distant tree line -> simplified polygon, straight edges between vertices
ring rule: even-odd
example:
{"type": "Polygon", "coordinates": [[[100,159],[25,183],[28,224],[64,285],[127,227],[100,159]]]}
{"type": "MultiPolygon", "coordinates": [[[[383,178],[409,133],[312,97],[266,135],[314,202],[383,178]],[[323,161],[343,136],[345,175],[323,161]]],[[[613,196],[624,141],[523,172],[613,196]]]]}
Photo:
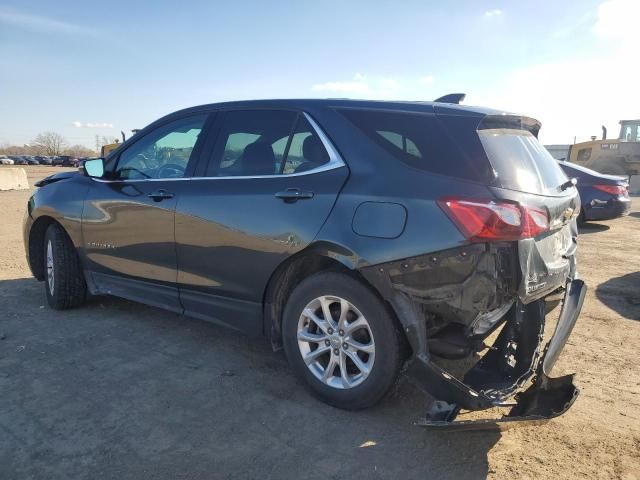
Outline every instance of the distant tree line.
{"type": "Polygon", "coordinates": [[[71,145],[64,136],[55,132],[47,131],[38,134],[30,143],[21,146],[6,144],[0,145],[0,154],[9,155],[32,155],[53,156],[68,155],[74,157],[88,157],[97,156],[102,146],[116,141],[115,137],[96,135],[95,141],[96,147],[96,151],[79,144],[71,145]]]}

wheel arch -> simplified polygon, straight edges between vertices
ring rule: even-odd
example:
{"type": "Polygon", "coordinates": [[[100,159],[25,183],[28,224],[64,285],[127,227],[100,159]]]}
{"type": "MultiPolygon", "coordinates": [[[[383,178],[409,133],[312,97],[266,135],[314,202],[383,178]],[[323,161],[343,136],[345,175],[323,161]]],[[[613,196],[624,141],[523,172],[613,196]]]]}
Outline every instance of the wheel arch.
{"type": "Polygon", "coordinates": [[[48,215],[42,215],[35,219],[29,231],[28,244],[28,254],[29,266],[35,278],[40,281],[45,280],[44,261],[44,244],[46,232],[50,225],[57,224],[69,239],[71,239],[69,233],[61,223],[53,217],[48,215]]]}
{"type": "Polygon", "coordinates": [[[263,334],[270,336],[273,349],[279,351],[282,347],[281,328],[282,316],[287,299],[297,284],[309,276],[322,271],[333,270],[342,271],[346,273],[354,272],[356,254],[348,249],[328,242],[317,242],[283,261],[273,272],[268,282],[263,295],[263,334]]]}
{"type": "Polygon", "coordinates": [[[280,350],[282,346],[282,334],[281,327],[283,314],[287,299],[295,287],[304,279],[310,276],[323,271],[338,271],[354,277],[361,282],[383,301],[392,319],[397,326],[401,325],[396,312],[389,300],[384,298],[379,290],[358,271],[360,258],[356,253],[349,249],[333,243],[323,241],[313,244],[282,262],[271,275],[263,296],[263,334],[269,336],[274,350],[280,350]]]}
{"type": "Polygon", "coordinates": [[[33,223],[29,231],[28,244],[28,255],[30,268],[34,276],[37,280],[42,281],[45,279],[44,264],[44,242],[46,231],[50,225],[56,223],[60,225],[54,218],[46,215],[44,215],[37,218],[33,223]]]}

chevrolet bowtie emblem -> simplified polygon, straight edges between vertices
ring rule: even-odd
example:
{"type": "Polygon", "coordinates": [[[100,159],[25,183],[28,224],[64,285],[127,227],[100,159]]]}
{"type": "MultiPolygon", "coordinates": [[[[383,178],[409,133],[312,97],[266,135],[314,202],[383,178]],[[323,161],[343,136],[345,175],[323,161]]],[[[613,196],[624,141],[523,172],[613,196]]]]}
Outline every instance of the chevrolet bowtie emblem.
{"type": "Polygon", "coordinates": [[[570,208],[565,209],[563,213],[562,212],[562,216],[564,220],[568,220],[572,218],[574,212],[574,208],[568,207],[570,208]]]}

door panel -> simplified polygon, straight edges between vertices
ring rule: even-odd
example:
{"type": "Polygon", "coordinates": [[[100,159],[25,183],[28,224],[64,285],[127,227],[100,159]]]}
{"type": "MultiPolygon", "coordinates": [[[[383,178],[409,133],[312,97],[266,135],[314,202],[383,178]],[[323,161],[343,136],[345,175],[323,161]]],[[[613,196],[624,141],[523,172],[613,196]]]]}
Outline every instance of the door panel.
{"type": "MultiPolygon", "coordinates": [[[[147,196],[161,189],[171,193],[175,184],[184,183],[179,181],[101,182],[95,180],[86,197],[83,218],[84,254],[85,264],[88,269],[99,274],[95,278],[96,288],[118,295],[123,291],[121,283],[109,278],[114,276],[156,283],[172,288],[173,292],[167,296],[166,306],[178,310],[179,304],[175,288],[176,276],[176,260],[174,244],[174,215],[176,203],[176,196],[157,201],[147,196]]],[[[166,296],[166,287],[163,291],[166,296]]]]}
{"type": "Polygon", "coordinates": [[[180,297],[186,313],[217,320],[246,331],[261,331],[262,297],[269,279],[278,265],[288,257],[302,250],[313,240],[325,221],[348,174],[348,170],[345,166],[306,175],[245,178],[194,179],[189,182],[189,191],[181,194],[176,209],[176,246],[180,297]],[[293,200],[278,198],[277,194],[292,188],[314,195],[310,198],[293,200]]]}
{"type": "Polygon", "coordinates": [[[176,282],[177,268],[175,245],[175,210],[179,185],[190,182],[185,176],[197,159],[205,135],[201,135],[208,117],[205,112],[171,120],[134,137],[114,161],[115,165],[109,166],[103,178],[93,180],[85,201],[82,223],[84,240],[83,257],[84,263],[91,274],[92,287],[99,292],[109,293],[181,312],[176,282]]]}
{"type": "Polygon", "coordinates": [[[192,178],[179,194],[176,209],[176,248],[180,299],[186,313],[221,322],[249,333],[262,332],[262,300],[267,283],[273,272],[285,259],[306,247],[318,233],[327,218],[349,171],[310,117],[298,111],[269,109],[231,110],[219,114],[215,129],[211,136],[215,141],[205,153],[209,160],[204,169],[204,178],[192,178]]]}

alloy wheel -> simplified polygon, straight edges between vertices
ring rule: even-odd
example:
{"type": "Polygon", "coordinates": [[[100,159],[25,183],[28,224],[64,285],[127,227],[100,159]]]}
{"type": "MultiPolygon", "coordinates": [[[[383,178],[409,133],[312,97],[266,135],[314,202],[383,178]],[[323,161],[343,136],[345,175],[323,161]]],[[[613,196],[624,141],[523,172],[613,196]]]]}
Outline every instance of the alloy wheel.
{"type": "Polygon", "coordinates": [[[52,242],[49,240],[47,243],[46,258],[47,276],[47,280],[50,294],[53,295],[54,291],[55,282],[54,271],[53,250],[52,246],[52,242]]]}
{"type": "Polygon", "coordinates": [[[359,310],[350,302],[337,296],[321,296],[308,303],[299,318],[297,332],[299,350],[307,367],[318,380],[331,387],[339,389],[349,389],[361,384],[371,372],[375,358],[375,344],[369,323],[359,310]]]}

